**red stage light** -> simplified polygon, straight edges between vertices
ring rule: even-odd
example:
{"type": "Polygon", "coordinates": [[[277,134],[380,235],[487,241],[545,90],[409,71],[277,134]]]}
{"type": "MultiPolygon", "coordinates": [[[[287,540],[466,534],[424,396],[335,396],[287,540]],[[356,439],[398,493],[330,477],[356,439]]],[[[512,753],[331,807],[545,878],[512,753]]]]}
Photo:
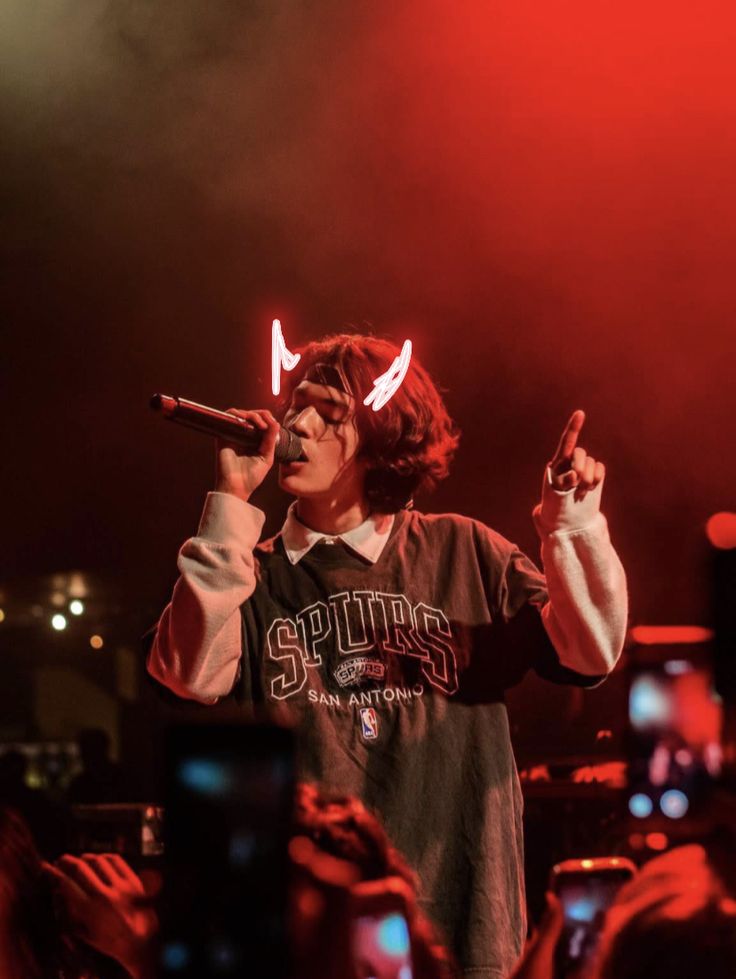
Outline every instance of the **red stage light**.
{"type": "Polygon", "coordinates": [[[647,833],[645,840],[646,844],[649,849],[661,851],[665,850],[669,844],[669,840],[665,833],[658,832],[647,833]]]}
{"type": "Polygon", "coordinates": [[[711,516],[706,524],[706,534],[711,544],[716,548],[725,550],[736,548],[736,513],[722,511],[711,516]]]}
{"type": "Polygon", "coordinates": [[[696,644],[710,641],[713,637],[713,630],[699,626],[658,626],[640,625],[633,627],[630,631],[630,638],[635,642],[642,645],[696,644]]]}

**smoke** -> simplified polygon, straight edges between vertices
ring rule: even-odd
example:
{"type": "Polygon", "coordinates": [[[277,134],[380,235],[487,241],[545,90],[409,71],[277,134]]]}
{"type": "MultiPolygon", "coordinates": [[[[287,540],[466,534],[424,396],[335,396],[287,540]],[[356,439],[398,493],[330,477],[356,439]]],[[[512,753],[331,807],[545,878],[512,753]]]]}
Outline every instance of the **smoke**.
{"type": "MultiPolygon", "coordinates": [[[[256,2],[5,0],[0,15],[4,179],[7,199],[5,285],[11,324],[37,343],[11,340],[3,366],[6,395],[17,399],[30,381],[40,384],[39,420],[61,399],[79,426],[91,395],[102,388],[127,400],[168,382],[172,388],[220,403],[267,376],[268,321],[280,313],[290,345],[349,322],[415,341],[415,352],[450,391],[448,398],[465,431],[463,466],[483,483],[456,482],[459,504],[488,519],[520,511],[519,486],[534,497],[538,470],[573,407],[588,409],[591,444],[611,465],[608,511],[624,523],[633,495],[640,516],[665,508],[671,522],[698,521],[720,506],[736,474],[726,438],[733,421],[734,301],[732,262],[735,229],[734,19],[726,3],[685,4],[481,3],[256,2]],[[494,466],[470,464],[474,448],[489,441],[494,466]],[[497,485],[498,458],[515,474],[509,485],[497,485]]],[[[75,487],[82,461],[55,456],[62,483],[75,487]]],[[[120,423],[111,456],[121,453],[131,433],[120,423]]],[[[35,464],[19,439],[15,447],[28,467],[35,464]]],[[[83,450],[96,443],[93,425],[83,450]]]]}

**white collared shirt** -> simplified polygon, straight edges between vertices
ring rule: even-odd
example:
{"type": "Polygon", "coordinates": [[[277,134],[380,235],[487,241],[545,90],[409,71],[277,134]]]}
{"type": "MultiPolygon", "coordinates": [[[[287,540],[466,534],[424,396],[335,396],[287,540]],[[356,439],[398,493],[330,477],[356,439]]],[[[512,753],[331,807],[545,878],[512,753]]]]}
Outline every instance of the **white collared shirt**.
{"type": "Polygon", "coordinates": [[[299,520],[296,514],[296,500],[289,507],[286,519],[281,531],[281,538],[287,555],[292,565],[297,564],[304,555],[318,542],[335,543],[340,540],[349,548],[372,564],[378,560],[388,540],[395,518],[395,514],[370,514],[366,520],[358,526],[338,535],[330,535],[310,529],[299,520]]]}

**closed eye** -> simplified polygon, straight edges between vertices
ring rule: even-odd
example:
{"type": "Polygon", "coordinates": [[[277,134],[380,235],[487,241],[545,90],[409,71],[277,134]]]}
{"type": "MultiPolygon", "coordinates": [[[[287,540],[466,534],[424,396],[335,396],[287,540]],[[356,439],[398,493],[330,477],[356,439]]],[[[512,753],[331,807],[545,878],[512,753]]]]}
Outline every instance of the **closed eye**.
{"type": "MultiPolygon", "coordinates": [[[[325,424],[332,426],[338,426],[346,420],[345,415],[341,413],[337,418],[332,414],[328,406],[322,407],[318,405],[313,405],[325,424]]],[[[298,402],[289,406],[284,417],[284,423],[287,424],[310,404],[314,404],[311,402],[298,402]]]]}

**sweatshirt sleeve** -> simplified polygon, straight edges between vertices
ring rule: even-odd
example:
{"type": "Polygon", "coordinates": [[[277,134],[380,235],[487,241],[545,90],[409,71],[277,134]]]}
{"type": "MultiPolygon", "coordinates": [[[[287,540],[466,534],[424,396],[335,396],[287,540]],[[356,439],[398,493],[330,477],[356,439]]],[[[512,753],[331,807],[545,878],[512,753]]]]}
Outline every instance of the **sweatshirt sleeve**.
{"type": "Polygon", "coordinates": [[[197,535],[186,541],[179,552],[178,567],[180,573],[171,599],[158,622],[146,667],[152,676],[179,696],[211,705],[229,693],[235,681],[242,650],[240,605],[253,593],[256,583],[254,550],[266,519],[262,512],[231,494],[213,492],[208,494],[197,535]]]}
{"type": "Polygon", "coordinates": [[[625,572],[611,542],[606,519],[600,511],[602,483],[578,502],[574,498],[574,489],[562,492],[552,488],[550,471],[546,470],[541,501],[533,512],[534,521],[541,540],[541,552],[549,599],[541,610],[543,624],[562,666],[584,676],[603,677],[613,669],[622,651],[626,632],[628,607],[625,572]]]}

